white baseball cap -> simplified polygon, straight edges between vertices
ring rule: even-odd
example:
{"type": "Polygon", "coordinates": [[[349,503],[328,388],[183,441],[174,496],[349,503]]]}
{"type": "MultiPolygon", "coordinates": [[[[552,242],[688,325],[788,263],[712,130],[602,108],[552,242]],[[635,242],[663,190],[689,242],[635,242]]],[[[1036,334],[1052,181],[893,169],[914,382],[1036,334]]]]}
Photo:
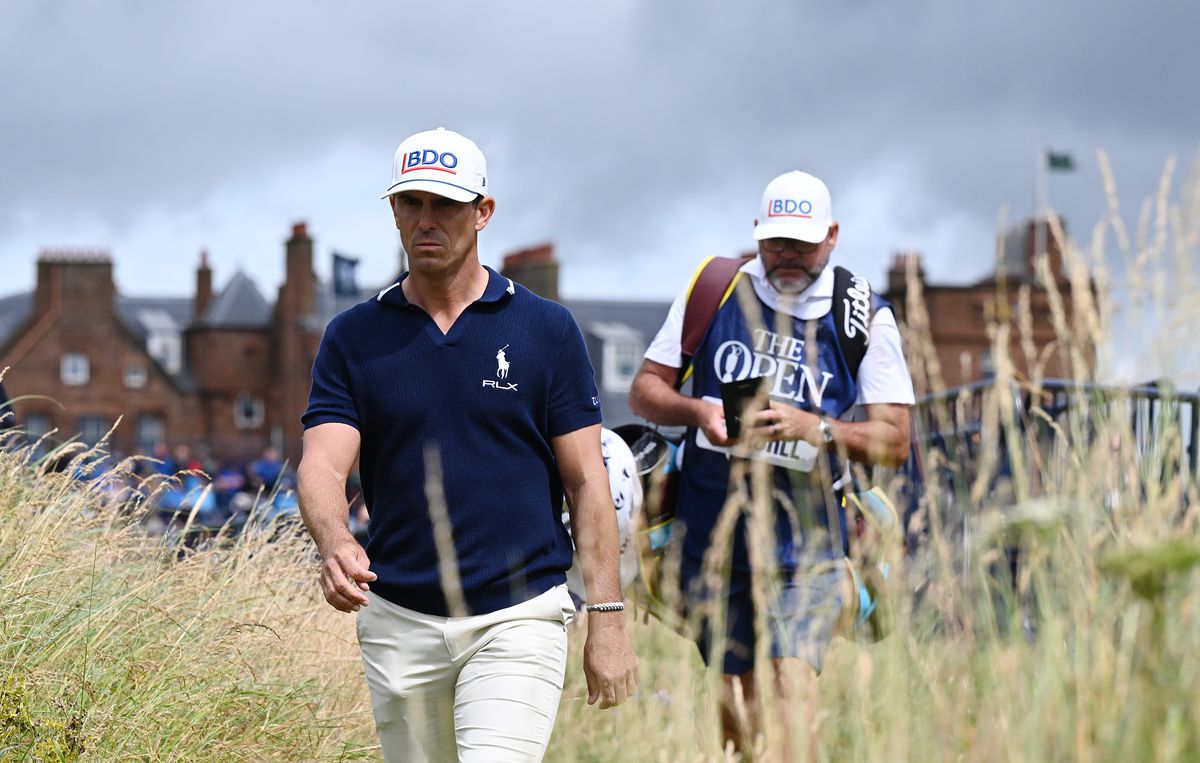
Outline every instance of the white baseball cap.
{"type": "Polygon", "coordinates": [[[484,155],[475,143],[459,133],[440,127],[436,129],[417,133],[405,139],[395,153],[390,186],[382,198],[407,190],[431,192],[461,202],[468,202],[480,195],[487,196],[486,163],[484,155]]]}
{"type": "Polygon", "coordinates": [[[817,244],[825,240],[833,223],[830,193],[826,185],[813,175],[799,171],[792,171],[775,177],[767,186],[763,193],[759,217],[754,233],[755,240],[774,238],[790,238],[817,244]]]}

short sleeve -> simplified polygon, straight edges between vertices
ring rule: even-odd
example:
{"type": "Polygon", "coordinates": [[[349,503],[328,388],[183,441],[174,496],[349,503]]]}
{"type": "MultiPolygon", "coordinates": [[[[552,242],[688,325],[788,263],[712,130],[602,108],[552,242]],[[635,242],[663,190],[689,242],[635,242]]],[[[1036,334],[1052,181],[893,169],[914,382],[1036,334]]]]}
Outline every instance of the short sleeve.
{"type": "Polygon", "coordinates": [[[686,287],[674,301],[662,326],[643,356],[649,360],[673,368],[679,368],[682,361],[682,343],[683,321],[687,295],[686,287]]]}
{"type": "Polygon", "coordinates": [[[301,419],[305,429],[326,423],[341,423],[360,428],[348,367],[339,345],[336,329],[336,321],[330,324],[323,337],[312,369],[312,381],[307,409],[301,419]]]}
{"type": "Polygon", "coordinates": [[[871,325],[870,342],[858,373],[858,404],[915,404],[915,398],[912,380],[902,351],[900,335],[892,309],[884,308],[875,311],[871,325]]]}
{"type": "Polygon", "coordinates": [[[564,311],[565,320],[562,334],[558,343],[551,377],[548,399],[548,433],[550,437],[557,437],[601,422],[602,418],[600,402],[593,369],[589,359],[583,337],[573,318],[564,311]]]}

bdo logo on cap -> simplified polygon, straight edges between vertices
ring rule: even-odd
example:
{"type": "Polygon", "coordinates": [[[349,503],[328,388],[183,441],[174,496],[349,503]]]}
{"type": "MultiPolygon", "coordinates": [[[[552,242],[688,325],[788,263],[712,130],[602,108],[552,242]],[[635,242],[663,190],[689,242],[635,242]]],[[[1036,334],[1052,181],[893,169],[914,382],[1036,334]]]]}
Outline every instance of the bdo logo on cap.
{"type": "Polygon", "coordinates": [[[768,212],[768,217],[793,217],[811,219],[813,206],[809,200],[773,199],[769,201],[768,212]]]}
{"type": "Polygon", "coordinates": [[[448,151],[440,153],[432,149],[418,149],[408,153],[401,175],[412,171],[429,170],[439,171],[457,175],[458,159],[454,153],[448,151]]]}

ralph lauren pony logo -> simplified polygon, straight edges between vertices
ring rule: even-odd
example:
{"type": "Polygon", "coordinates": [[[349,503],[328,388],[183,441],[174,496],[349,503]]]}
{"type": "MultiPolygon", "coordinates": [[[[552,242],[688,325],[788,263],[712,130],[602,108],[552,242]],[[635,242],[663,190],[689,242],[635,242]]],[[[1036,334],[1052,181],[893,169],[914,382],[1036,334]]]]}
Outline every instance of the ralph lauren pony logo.
{"type": "MultiPolygon", "coordinates": [[[[510,346],[507,344],[496,352],[497,368],[495,374],[499,379],[504,380],[508,377],[511,364],[504,351],[510,346]]],[[[517,383],[498,382],[491,379],[482,379],[482,386],[484,387],[507,391],[517,391],[518,387],[517,383]]]]}
{"type": "Polygon", "coordinates": [[[502,379],[507,377],[511,363],[507,359],[504,351],[508,348],[507,344],[496,353],[497,366],[496,376],[502,379]]]}

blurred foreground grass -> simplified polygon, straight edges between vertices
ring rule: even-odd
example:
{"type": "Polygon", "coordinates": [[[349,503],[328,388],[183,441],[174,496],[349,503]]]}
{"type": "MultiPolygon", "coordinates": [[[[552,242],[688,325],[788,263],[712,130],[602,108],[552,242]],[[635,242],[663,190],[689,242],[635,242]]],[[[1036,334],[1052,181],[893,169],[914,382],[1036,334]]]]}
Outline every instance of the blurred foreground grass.
{"type": "MultiPolygon", "coordinates": [[[[378,760],[351,618],[334,612],[318,599],[311,548],[303,536],[243,537],[221,549],[177,553],[139,531],[134,519],[100,507],[93,494],[59,474],[43,474],[12,452],[0,457],[0,760],[378,760]]],[[[1178,502],[1141,505],[1121,516],[1102,509],[1099,489],[1094,503],[1063,501],[1047,532],[1026,538],[1024,577],[1009,587],[995,569],[1010,540],[981,540],[970,565],[940,567],[938,543],[933,540],[907,565],[909,585],[897,590],[897,632],[872,645],[837,639],[817,688],[821,758],[833,761],[954,760],[1200,760],[1197,640],[1200,624],[1194,509],[1181,513],[1178,502]]],[[[705,671],[694,647],[652,619],[647,624],[630,617],[644,672],[640,696],[612,711],[588,707],[579,660],[582,630],[574,630],[567,685],[547,760],[556,761],[721,761],[713,675],[705,671]]],[[[1081,471],[1072,486],[1101,483],[1081,471]]]]}
{"type": "Polygon", "coordinates": [[[105,506],[98,483],[89,489],[59,473],[46,473],[25,462],[23,452],[0,452],[0,760],[72,761],[166,760],[211,761],[323,760],[371,759],[372,731],[368,701],[360,676],[352,621],[320,603],[308,540],[290,532],[270,543],[265,534],[247,534],[217,550],[179,551],[166,540],[146,536],[136,517],[105,506]]]}

